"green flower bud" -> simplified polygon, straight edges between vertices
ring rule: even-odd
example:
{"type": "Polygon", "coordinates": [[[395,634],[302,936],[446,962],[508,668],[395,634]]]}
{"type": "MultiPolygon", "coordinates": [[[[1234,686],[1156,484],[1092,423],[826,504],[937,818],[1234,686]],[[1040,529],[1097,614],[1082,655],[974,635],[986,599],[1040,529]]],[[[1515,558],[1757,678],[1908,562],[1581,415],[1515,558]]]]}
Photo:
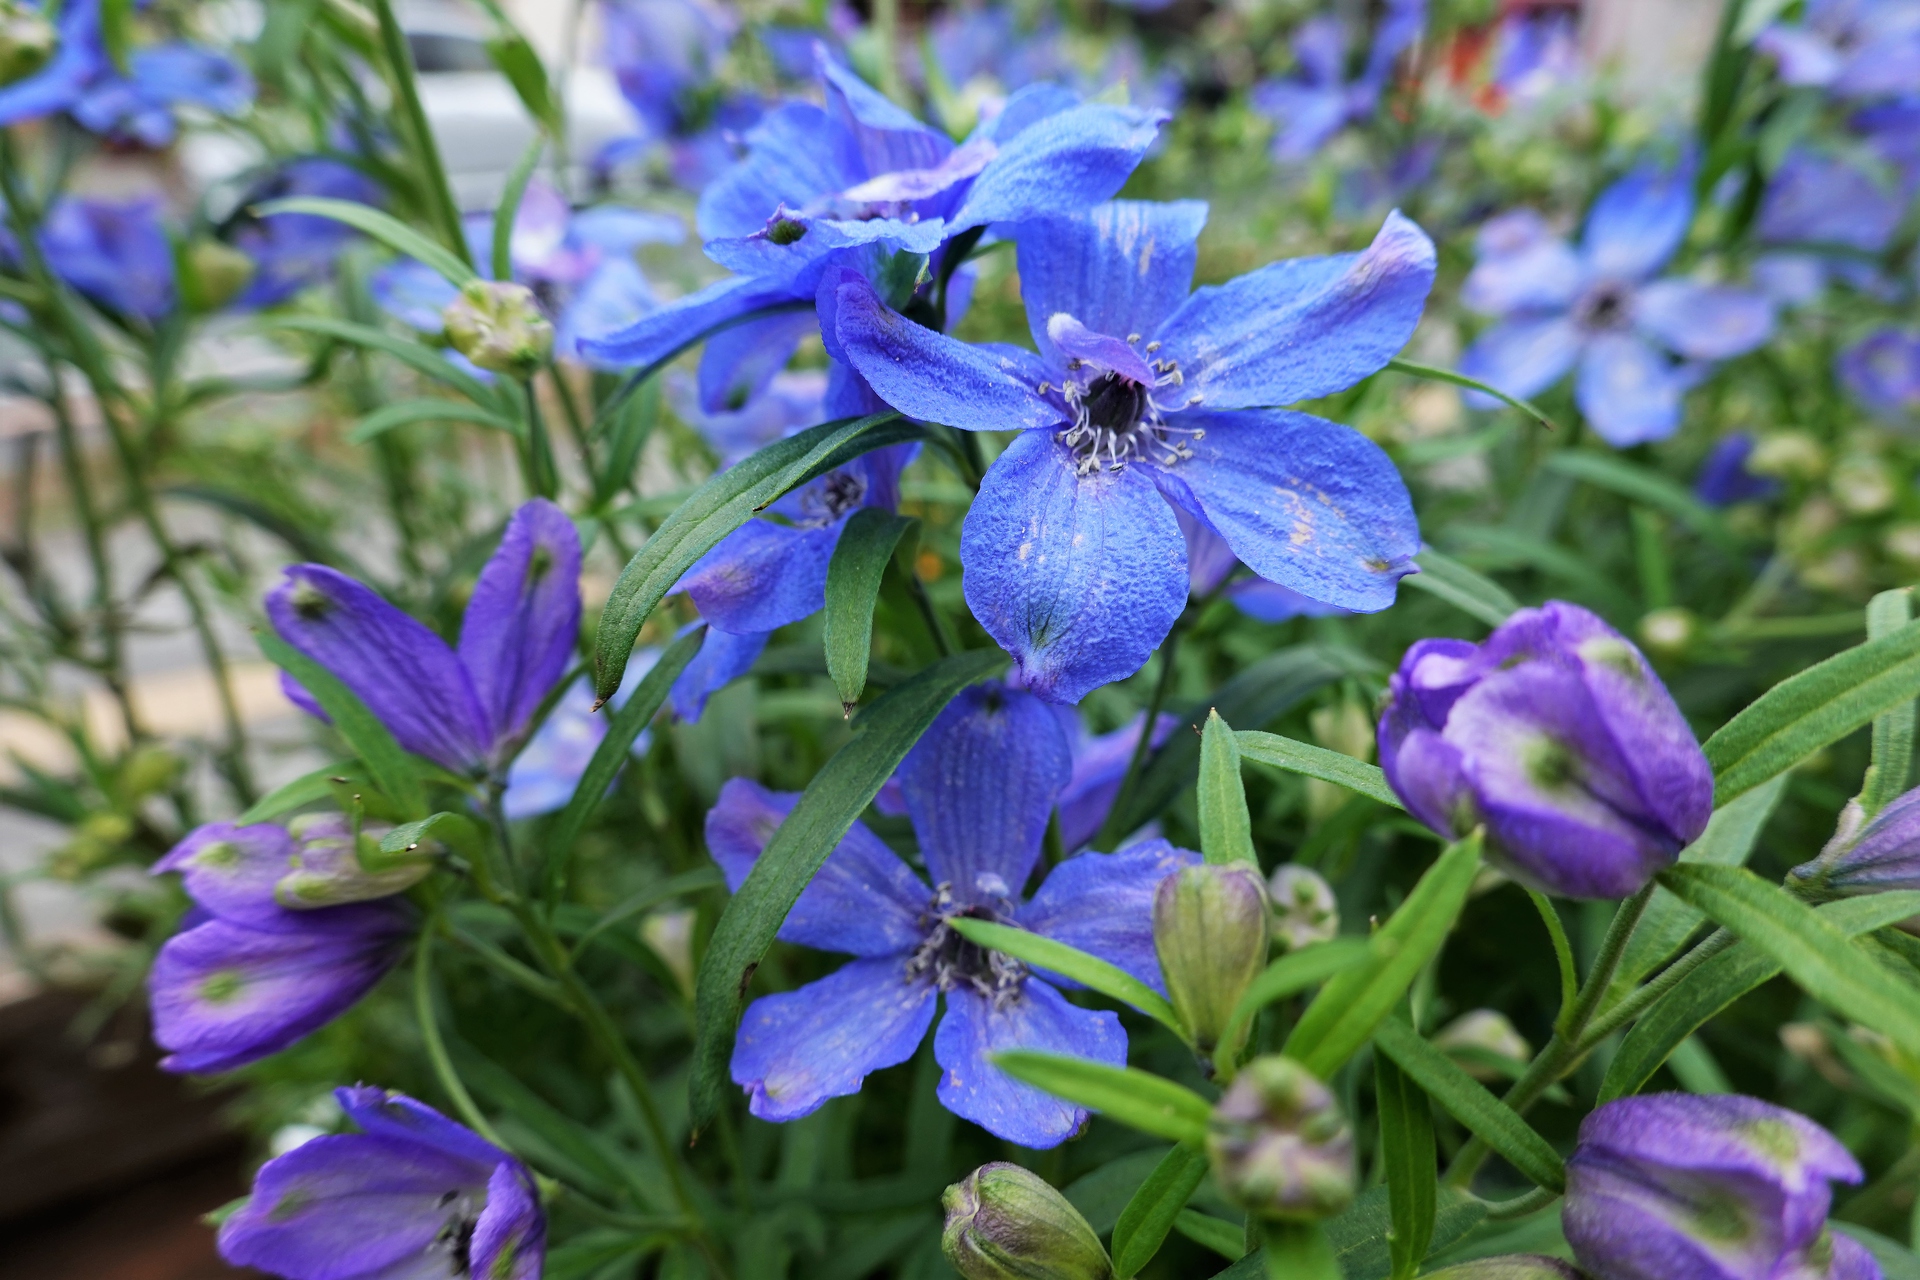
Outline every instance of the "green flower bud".
{"type": "Polygon", "coordinates": [[[301,845],[297,864],[275,883],[274,898],[281,906],[294,910],[312,909],[384,897],[403,891],[424,878],[433,867],[429,856],[388,854],[378,847],[383,827],[364,828],[356,838],[346,817],[333,813],[301,815],[286,824],[289,831],[301,845]]]}
{"type": "Polygon", "coordinates": [[[191,310],[200,313],[216,311],[241,293],[251,281],[256,271],[256,263],[247,254],[218,240],[201,238],[188,246],[182,255],[181,283],[184,299],[191,310]]]}
{"type": "Polygon", "coordinates": [[[12,0],[0,0],[0,86],[11,84],[33,74],[50,61],[59,43],[58,29],[37,9],[28,8],[12,0]]]}
{"type": "Polygon", "coordinates": [[[1207,1142],[1216,1182],[1227,1197],[1258,1218],[1308,1220],[1334,1216],[1349,1206],[1356,1192],[1352,1132],[1333,1093],[1299,1062],[1274,1054],[1248,1062],[1214,1109],[1207,1142]]]}
{"type": "Polygon", "coordinates": [[[1324,878],[1308,867],[1290,863],[1276,868],[1269,883],[1269,892],[1272,905],[1275,937],[1290,951],[1333,939],[1339,933],[1339,911],[1332,889],[1324,878]]]}
{"type": "Polygon", "coordinates": [[[1155,946],[1171,1002],[1201,1053],[1212,1054],[1242,994],[1267,963],[1270,932],[1270,910],[1264,881],[1257,867],[1244,863],[1191,865],[1165,878],[1156,891],[1153,916],[1155,946]]]}
{"type": "Polygon", "coordinates": [[[1699,621],[1691,611],[1680,607],[1669,607],[1652,611],[1642,617],[1638,627],[1638,636],[1646,651],[1659,657],[1678,657],[1690,648],[1700,634],[1699,621]]]}
{"type": "Polygon", "coordinates": [[[1112,1262],[1089,1224],[1059,1191],[1028,1170],[1011,1163],[997,1162],[984,1165],[944,1191],[941,1204],[947,1215],[941,1245],[948,1260],[965,1280],[1111,1280],[1112,1262]]]}
{"type": "Polygon", "coordinates": [[[1507,1255],[1475,1260],[1428,1274],[1425,1280],[1583,1280],[1583,1274],[1569,1263],[1545,1255],[1507,1255]]]}
{"type": "Polygon", "coordinates": [[[1433,1045],[1458,1060],[1468,1074],[1483,1081],[1491,1081],[1509,1077],[1509,1073],[1501,1069],[1501,1062],[1524,1064],[1532,1057],[1531,1047],[1505,1015],[1495,1010],[1483,1008],[1467,1012],[1433,1036],[1433,1045]]]}
{"type": "Polygon", "coordinates": [[[442,311],[446,336],[454,348],[480,368],[521,376],[528,374],[546,360],[552,348],[553,329],[530,289],[518,283],[475,280],[464,285],[459,296],[442,311]]]}

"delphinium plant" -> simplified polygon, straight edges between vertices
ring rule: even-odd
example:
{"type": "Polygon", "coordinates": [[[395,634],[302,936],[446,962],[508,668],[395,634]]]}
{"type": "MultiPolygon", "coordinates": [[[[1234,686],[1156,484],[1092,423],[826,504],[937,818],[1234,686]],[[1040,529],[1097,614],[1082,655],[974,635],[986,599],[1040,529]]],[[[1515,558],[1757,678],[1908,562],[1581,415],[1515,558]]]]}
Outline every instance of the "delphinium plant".
{"type": "Polygon", "coordinates": [[[391,0],[268,3],[258,32],[219,50],[191,8],[66,2],[0,8],[0,303],[11,387],[42,402],[88,579],[51,571],[33,491],[40,433],[21,436],[6,589],[8,705],[60,727],[81,761],[72,776],[28,764],[5,799],[73,828],[50,869],[101,884],[134,941],[101,1002],[143,989],[164,1069],[235,1083],[235,1111],[272,1144],[248,1196],[209,1215],[224,1258],[289,1280],[1256,1276],[1309,1280],[1858,1280],[1914,1274],[1920,1097],[1920,889],[1911,773],[1920,637],[1906,578],[1920,559],[1912,241],[1920,19],[1909,0],[1730,4],[1690,109],[1618,102],[1558,4],[1275,5],[734,11],[707,0],[606,0],[597,29],[637,130],[595,155],[571,155],[564,84],[491,4],[488,52],[538,131],[488,210],[461,207],[391,0]],[[144,599],[176,598],[220,692],[220,734],[199,748],[147,726],[127,652],[144,599]],[[258,163],[184,205],[80,194],[101,148],[165,147],[182,126],[244,142],[258,163]],[[325,755],[302,773],[253,744],[232,677],[236,618],[325,755]],[[201,375],[191,356],[240,331],[278,343],[294,372],[277,383],[201,375]],[[60,699],[75,676],[105,689],[123,724],[104,740],[60,699]],[[226,513],[211,551],[177,532],[184,502],[226,513]],[[150,569],[115,559],[132,532],[150,569]]]}

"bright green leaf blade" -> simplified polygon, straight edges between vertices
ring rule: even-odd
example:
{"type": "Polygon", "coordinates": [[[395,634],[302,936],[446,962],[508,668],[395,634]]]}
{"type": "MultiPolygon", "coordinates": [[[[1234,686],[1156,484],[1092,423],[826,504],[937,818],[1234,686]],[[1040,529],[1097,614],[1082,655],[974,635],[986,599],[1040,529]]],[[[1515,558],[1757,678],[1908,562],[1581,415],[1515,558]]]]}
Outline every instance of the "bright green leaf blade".
{"type": "Polygon", "coordinates": [[[1334,783],[1395,808],[1405,808],[1387,782],[1383,771],[1378,767],[1339,752],[1305,743],[1280,735],[1255,731],[1242,731],[1235,734],[1240,754],[1245,758],[1290,772],[1334,783]]]}
{"type": "Polygon", "coordinates": [[[1141,1184],[1161,1161],[1168,1149],[1157,1145],[1114,1158],[1061,1190],[1067,1199],[1086,1219],[1097,1235],[1106,1235],[1114,1229],[1123,1210],[1141,1184]]]}
{"type": "Polygon", "coordinates": [[[1779,963],[1803,990],[1839,1013],[1885,1035],[1911,1054],[1920,1055],[1920,1002],[1896,991],[1882,970],[1839,929],[1799,899],[1743,869],[1682,864],[1661,873],[1660,881],[1677,895],[1779,963]]]}
{"type": "Polygon", "coordinates": [[[827,669],[843,704],[849,710],[858,703],[867,682],[874,613],[886,567],[902,537],[918,523],[913,518],[900,516],[879,507],[865,507],[854,514],[846,524],[830,559],[825,589],[824,648],[827,669]]]}
{"type": "Polygon", "coordinates": [[[992,1062],[1009,1075],[1046,1092],[1140,1130],[1181,1143],[1203,1144],[1213,1107],[1206,1100],[1186,1087],[1139,1069],[1118,1067],[1074,1057],[1022,1050],[992,1054],[992,1062]]]}
{"type": "Polygon", "coordinates": [[[430,839],[439,841],[471,858],[483,854],[486,837],[481,828],[470,818],[463,815],[445,811],[432,814],[425,818],[399,825],[381,837],[379,849],[388,854],[412,853],[420,843],[430,839]]]}
{"type": "Polygon", "coordinates": [[[1406,1023],[1390,1017],[1379,1024],[1373,1038],[1377,1049],[1395,1062],[1435,1102],[1479,1137],[1535,1184],[1556,1192],[1565,1190],[1565,1166],[1551,1145],[1517,1114],[1406,1023]]]}
{"type": "Polygon", "coordinates": [[[317,335],[386,354],[425,376],[461,393],[477,404],[490,407],[498,402],[490,388],[448,361],[438,352],[420,343],[399,338],[374,327],[323,316],[286,316],[272,318],[269,325],[273,328],[317,335]]]}
{"type": "Polygon", "coordinates": [[[492,222],[490,254],[492,279],[512,280],[512,232],[524,195],[547,142],[546,135],[537,135],[522,154],[509,176],[492,222]]]}
{"type": "Polygon", "coordinates": [[[1513,396],[1491,385],[1457,372],[1398,358],[1388,360],[1387,368],[1423,379],[1438,381],[1491,396],[1524,413],[1549,430],[1554,430],[1554,423],[1543,411],[1527,400],[1513,396]]]}
{"type": "Polygon", "coordinates": [[[1153,989],[1115,965],[1056,940],[1020,928],[954,916],[948,924],[971,942],[1010,956],[1025,963],[1065,977],[1136,1008],[1185,1038],[1185,1033],[1170,1003],[1153,989]]]}
{"type": "Polygon", "coordinates": [[[1375,1078],[1379,1125],[1379,1159],[1387,1181],[1393,1229],[1389,1241],[1394,1280],[1407,1280],[1416,1274],[1430,1244],[1437,1206],[1438,1172],[1430,1100],[1417,1083],[1384,1054],[1375,1055],[1375,1078]]]}
{"type": "Polygon", "coordinates": [[[1666,476],[1610,455],[1585,451],[1558,453],[1546,463],[1546,470],[1608,490],[1625,499],[1663,511],[1723,549],[1736,551],[1738,546],[1718,513],[1699,500],[1689,489],[1666,476]]]}
{"type": "MultiPolygon", "coordinates": [[[[506,78],[529,113],[549,135],[560,137],[563,128],[557,100],[551,89],[545,67],[537,53],[525,38],[516,31],[485,42],[491,60],[506,78]]],[[[503,272],[498,278],[508,278],[503,272]]]]}
{"type": "Polygon", "coordinates": [[[663,522],[623,569],[604,608],[596,640],[596,694],[604,700],[617,689],[639,630],[660,600],[701,556],[770,503],[807,480],[820,468],[896,441],[900,434],[887,429],[897,424],[917,432],[892,412],[818,425],[772,443],[709,479],[663,522]]]}
{"type": "Polygon", "coordinates": [[[356,769],[354,762],[344,761],[310,772],[283,784],[261,798],[233,821],[238,825],[250,825],[272,820],[302,807],[328,798],[333,793],[329,782],[333,778],[352,775],[356,769]]]}
{"type": "Polygon", "coordinates": [[[1325,1080],[1370,1037],[1409,988],[1421,969],[1438,952],[1464,903],[1479,866],[1481,839],[1478,832],[1446,848],[1389,920],[1373,935],[1369,960],[1330,979],[1304,1013],[1286,1042],[1285,1052],[1325,1080]]]}
{"type": "MultiPolygon", "coordinates": [[[[1882,713],[1873,720],[1871,762],[1859,797],[1869,817],[1908,789],[1912,770],[1912,753],[1916,722],[1916,705],[1909,699],[1882,713]]],[[[1866,607],[1868,640],[1877,640],[1900,629],[1912,621],[1912,593],[1908,587],[1876,594],[1866,607]]]]}
{"type": "Polygon", "coordinates": [[[1182,1209],[1174,1220],[1174,1228],[1183,1236],[1231,1261],[1245,1256],[1245,1228],[1214,1216],[1189,1209],[1182,1209]]]}
{"type": "Polygon", "coordinates": [[[1374,954],[1366,938],[1346,937],[1332,939],[1283,956],[1271,963],[1250,985],[1239,1001],[1221,1037],[1223,1043],[1238,1043],[1239,1027],[1270,1004],[1324,982],[1336,974],[1369,960],[1374,954]]]}
{"type": "Polygon", "coordinates": [[[255,205],[253,212],[260,216],[288,213],[312,215],[338,221],[361,231],[399,253],[414,258],[439,274],[457,288],[478,277],[475,271],[452,252],[384,211],[357,202],[323,197],[290,197],[255,205]]]}
{"type": "Polygon", "coordinates": [[[1113,1232],[1111,1252],[1115,1274],[1121,1280],[1129,1280],[1148,1264],[1158,1252],[1182,1210],[1208,1172],[1208,1159],[1203,1149],[1194,1145],[1176,1145],[1149,1175],[1123,1209],[1113,1232]]]}
{"type": "Polygon", "coordinates": [[[429,397],[394,402],[367,414],[352,428],[347,437],[348,443],[363,444],[392,429],[421,421],[447,421],[471,423],[496,429],[518,437],[523,433],[520,423],[481,406],[459,401],[429,397]]]}
{"type": "Polygon", "coordinates": [[[373,783],[400,807],[403,813],[425,815],[427,808],[424,791],[411,761],[384,724],[333,674],[274,634],[265,630],[256,632],[256,639],[263,655],[298,681],[325,711],[336,730],[364,764],[373,783]]]}
{"type": "Polygon", "coordinates": [[[1422,571],[1404,578],[1402,582],[1442,599],[1490,626],[1497,627],[1522,606],[1514,598],[1494,581],[1429,547],[1421,551],[1416,558],[1422,571]]]}
{"type": "Polygon", "coordinates": [[[1251,825],[1240,766],[1240,757],[1233,732],[1216,710],[1210,710],[1202,732],[1201,755],[1197,792],[1199,829],[1202,853],[1208,862],[1218,864],[1237,862],[1259,865],[1252,841],[1251,825]]]}
{"type": "Polygon", "coordinates": [[[1912,623],[1883,637],[1844,651],[1774,686],[1709,738],[1703,749],[1716,774],[1716,806],[1723,804],[1920,694],[1920,623],[1912,623]]]}
{"type": "Polygon", "coordinates": [[[927,668],[868,706],[854,721],[852,738],[822,767],[770,840],[719,920],[699,969],[696,997],[696,1042],[690,1087],[693,1124],[702,1128],[718,1110],[733,1038],[749,981],[797,898],[933,719],[959,691],[996,673],[1009,659],[997,649],[961,652],[927,668]]]}

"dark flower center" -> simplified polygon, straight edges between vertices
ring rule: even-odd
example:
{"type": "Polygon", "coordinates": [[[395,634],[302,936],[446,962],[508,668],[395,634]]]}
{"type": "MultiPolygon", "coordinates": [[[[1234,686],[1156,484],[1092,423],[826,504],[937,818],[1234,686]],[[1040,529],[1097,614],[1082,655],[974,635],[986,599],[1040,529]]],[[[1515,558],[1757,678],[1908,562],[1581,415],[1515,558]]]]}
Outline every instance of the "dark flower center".
{"type": "Polygon", "coordinates": [[[471,1250],[479,1215],[479,1208],[470,1194],[459,1190],[449,1190],[440,1197],[439,1208],[452,1212],[428,1248],[428,1252],[446,1254],[450,1265],[449,1276],[462,1280],[471,1276],[471,1250]]]}
{"type": "Polygon", "coordinates": [[[805,523],[821,525],[830,524],[860,506],[867,496],[869,487],[865,474],[852,470],[835,470],[822,477],[818,483],[807,490],[801,501],[806,517],[805,523]]]}
{"type": "Polygon", "coordinates": [[[1109,373],[1095,380],[1088,389],[1081,402],[1090,426],[1097,430],[1130,433],[1139,427],[1149,408],[1150,398],[1146,387],[1119,374],[1109,373]]]}
{"type": "Polygon", "coordinates": [[[1029,969],[1011,957],[976,945],[951,928],[947,921],[957,918],[978,919],[994,923],[1007,923],[1000,915],[986,906],[974,905],[955,908],[949,885],[942,884],[920,921],[927,934],[908,962],[906,973],[910,980],[928,975],[938,990],[945,992],[965,984],[1000,1009],[1020,996],[1029,969]]]}
{"type": "MultiPolygon", "coordinates": [[[[1149,362],[1157,377],[1152,387],[1114,371],[1098,372],[1085,381],[1069,376],[1058,389],[1075,418],[1057,437],[1075,457],[1077,473],[1084,476],[1099,470],[1118,472],[1135,457],[1167,467],[1193,455],[1185,438],[1203,439],[1205,430],[1169,426],[1164,416],[1166,408],[1154,398],[1155,389],[1180,386],[1184,381],[1176,361],[1155,359],[1149,362]]],[[[1197,394],[1172,407],[1188,409],[1202,402],[1197,394]]],[[[1077,359],[1067,363],[1070,375],[1086,367],[1077,359]]],[[[1055,388],[1044,381],[1037,389],[1043,396],[1055,388]]],[[[1160,346],[1156,341],[1144,349],[1149,357],[1160,346]]],[[[1128,343],[1138,342],[1136,334],[1128,343]]]]}
{"type": "Polygon", "coordinates": [[[1611,330],[1623,327],[1628,319],[1628,290],[1619,284],[1602,284],[1585,295],[1576,306],[1576,320],[1581,326],[1590,330],[1611,330]]]}

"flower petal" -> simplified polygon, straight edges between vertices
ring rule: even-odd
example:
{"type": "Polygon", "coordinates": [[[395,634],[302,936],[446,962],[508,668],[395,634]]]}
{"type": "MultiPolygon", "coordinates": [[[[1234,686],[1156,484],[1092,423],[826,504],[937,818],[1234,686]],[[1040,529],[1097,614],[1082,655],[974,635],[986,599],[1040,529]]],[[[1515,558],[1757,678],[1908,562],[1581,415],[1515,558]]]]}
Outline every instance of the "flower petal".
{"type": "Polygon", "coordinates": [[[963,524],[961,542],[965,599],[987,632],[1016,658],[1028,687],[1050,700],[1073,703],[1098,686],[1128,677],[1143,666],[1183,609],[1188,591],[1185,546],[1177,522],[1141,466],[1077,475],[1072,456],[1045,431],[1019,435],[992,465],[963,524]]]}
{"type": "Polygon", "coordinates": [[[1644,332],[1664,343],[1669,349],[1693,360],[1721,360],[1743,354],[1764,344],[1774,330],[1773,306],[1763,294],[1735,287],[1702,285],[1676,277],[1653,282],[1639,291],[1634,304],[1634,323],[1644,332]]]}
{"type": "Polygon", "coordinates": [[[789,360],[801,341],[815,331],[818,321],[811,311],[779,312],[714,334],[705,344],[699,368],[700,407],[709,414],[739,410],[761,395],[789,360]]]}
{"type": "MultiPolygon", "coordinates": [[[[935,168],[953,149],[952,142],[885,97],[848,68],[835,61],[822,48],[817,60],[826,91],[827,113],[849,135],[864,166],[864,176],[876,176],[897,171],[935,168]]],[[[817,139],[810,145],[820,148],[817,139]]]]}
{"type": "MultiPolygon", "coordinates": [[[[1497,323],[1480,334],[1464,354],[1459,365],[1460,372],[1517,397],[1528,397],[1555,383],[1572,368],[1581,350],[1582,338],[1574,324],[1565,315],[1521,317],[1497,323]]],[[[1502,402],[1479,392],[1468,392],[1467,399],[1475,408],[1498,408],[1502,402]]]]}
{"type": "Polygon", "coordinates": [[[1624,281],[1638,281],[1651,275],[1670,259],[1684,239],[1695,209],[1692,189],[1695,167],[1690,161],[1671,167],[1651,163],[1641,165],[1601,193],[1589,212],[1581,246],[1591,276],[1624,281]]]}
{"type": "Polygon", "coordinates": [[[1157,474],[1171,497],[1208,523],[1255,573],[1318,601],[1361,612],[1375,612],[1392,604],[1399,578],[1414,570],[1413,557],[1420,548],[1418,528],[1404,481],[1380,447],[1353,429],[1304,414],[1275,410],[1263,412],[1177,415],[1179,425],[1205,430],[1192,444],[1193,456],[1157,474]]]}
{"type": "Polygon", "coordinates": [[[458,652],[486,713],[496,742],[516,742],[524,732],[531,716],[565,673],[577,639],[581,613],[579,582],[582,549],[573,522],[559,507],[542,497],[523,504],[508,522],[499,547],[480,573],[464,617],[458,652]]]}
{"type": "Polygon", "coordinates": [[[949,233],[997,222],[1020,222],[1044,216],[1078,212],[1108,199],[1117,193],[1157,139],[1161,124],[1169,117],[1162,111],[1090,102],[1036,121],[999,144],[999,153],[973,183],[959,207],[948,219],[949,233]]]}
{"type": "Polygon", "coordinates": [[[1281,163],[1301,161],[1311,157],[1348,122],[1349,104],[1345,86],[1338,83],[1311,84],[1291,79],[1276,79],[1255,85],[1249,101],[1255,111],[1273,121],[1277,127],[1271,146],[1272,157],[1281,163]]]}
{"type": "Polygon", "coordinates": [[[1121,1067],[1125,1063],[1128,1041],[1115,1013],[1077,1008],[1041,979],[1029,978],[1012,999],[1000,1004],[963,985],[947,992],[947,1011],[935,1035],[935,1057],[944,1072],[936,1094],[945,1107],[1001,1138],[1031,1148],[1051,1148],[1080,1132],[1089,1113],[1006,1075],[990,1062],[990,1055],[1004,1050],[1025,1049],[1074,1056],[1121,1067]]]}
{"type": "Polygon", "coordinates": [[[1017,913],[1021,927],[1065,943],[1116,965],[1164,995],[1165,991],[1153,939],[1153,904],[1156,888],[1167,875],[1201,861],[1199,855],[1157,838],[1139,841],[1114,854],[1085,852],[1058,863],[1033,898],[1017,913]]]}
{"type": "Polygon", "coordinates": [[[1840,70],[1842,60],[1831,41],[1821,34],[1795,24],[1774,23],[1762,31],[1754,41],[1754,47],[1776,59],[1778,76],[1784,84],[1799,86],[1823,86],[1831,83],[1840,70]]]}
{"type": "Polygon", "coordinates": [[[370,1135],[424,1144],[474,1163],[474,1181],[484,1182],[494,1164],[511,1158],[505,1152],[431,1107],[407,1095],[374,1086],[360,1085],[335,1089],[335,1099],[349,1119],[370,1135]]]}
{"type": "Polygon", "coordinates": [[[822,197],[852,187],[862,176],[857,156],[819,105],[791,101],[768,113],[747,132],[748,156],[705,187],[698,202],[696,227],[703,240],[748,237],[764,230],[770,216],[781,206],[801,210],[822,197]]]}
{"type": "MultiPolygon", "coordinates": [[[[1106,819],[1125,776],[1145,725],[1145,712],[1139,713],[1128,725],[1103,735],[1087,738],[1078,726],[1078,714],[1064,708],[1059,708],[1072,722],[1062,719],[1071,740],[1078,731],[1082,736],[1073,745],[1071,778],[1057,801],[1062,847],[1071,853],[1079,849],[1096,835],[1106,819]]],[[[1151,745],[1157,749],[1178,725],[1178,717],[1163,713],[1156,722],[1151,745]]]]}
{"type": "Polygon", "coordinates": [[[1424,231],[1396,211],[1391,213],[1369,248],[1361,253],[1278,261],[1222,285],[1199,288],[1156,334],[1164,345],[1159,357],[1176,362],[1184,378],[1184,394],[1200,396],[1214,410],[1284,405],[1337,392],[1380,369],[1404,347],[1418,323],[1434,279],[1436,250],[1424,231]]]}
{"type": "Polygon", "coordinates": [[[655,310],[623,330],[601,337],[582,336],[578,345],[584,358],[616,367],[645,367],[675,355],[703,332],[776,305],[796,301],[793,291],[777,283],[744,276],[731,276],[655,310]]]}
{"type": "Polygon", "coordinates": [[[798,527],[754,518],[725,537],[688,570],[679,584],[707,620],[718,628],[738,634],[769,632],[819,611],[823,607],[827,569],[844,523],[838,521],[826,526],[798,527]]]}
{"type": "Polygon", "coordinates": [[[153,874],[181,871],[184,888],[198,905],[219,918],[258,929],[286,931],[289,926],[303,927],[298,916],[275,902],[274,884],[299,864],[299,844],[284,827],[269,823],[241,826],[231,823],[204,824],[192,831],[150,869],[153,874]]]}
{"type": "MultiPolygon", "coordinates": [[[[790,943],[863,957],[891,954],[916,947],[926,935],[918,920],[934,896],[906,864],[857,820],[798,898],[777,934],[790,943]]],[[[726,781],[704,824],[708,850],[725,873],[730,891],[737,892],[775,831],[797,803],[798,793],[773,793],[750,779],[737,777],[726,781]]]]}
{"type": "Polygon", "coordinates": [[[1679,428],[1685,382],[1674,364],[1638,337],[1625,334],[1607,334],[1591,339],[1583,356],[1576,385],[1576,402],[1599,435],[1617,448],[1665,439],[1679,428]]]}
{"type": "Polygon", "coordinates": [[[1539,214],[1530,209],[1520,209],[1491,220],[1481,228],[1478,239],[1479,260],[1461,287],[1461,303],[1482,314],[1499,316],[1528,311],[1561,311],[1570,305],[1584,277],[1581,261],[1570,245],[1549,231],[1539,214]]]}
{"type": "Polygon", "coordinates": [[[736,635],[710,626],[701,649],[689,663],[670,691],[670,701],[676,715],[692,724],[700,719],[709,696],[736,678],[748,673],[764,649],[770,633],[761,632],[736,635]]]}
{"type": "Polygon", "coordinates": [[[545,1246],[545,1222],[529,1174],[516,1162],[503,1162],[494,1169],[487,1188],[486,1203],[475,1226],[470,1245],[471,1274],[489,1280],[540,1280],[545,1246]]]}
{"type": "Polygon", "coordinates": [[[907,978],[905,954],[854,960],[831,975],[790,992],[762,997],[748,1008],[740,1026],[731,1063],[731,1078],[749,1093],[749,1112],[763,1120],[788,1121],[808,1115],[829,1099],[858,1092],[868,1073],[909,1059],[922,1041],[934,1015],[935,993],[930,980],[907,978]]]}

